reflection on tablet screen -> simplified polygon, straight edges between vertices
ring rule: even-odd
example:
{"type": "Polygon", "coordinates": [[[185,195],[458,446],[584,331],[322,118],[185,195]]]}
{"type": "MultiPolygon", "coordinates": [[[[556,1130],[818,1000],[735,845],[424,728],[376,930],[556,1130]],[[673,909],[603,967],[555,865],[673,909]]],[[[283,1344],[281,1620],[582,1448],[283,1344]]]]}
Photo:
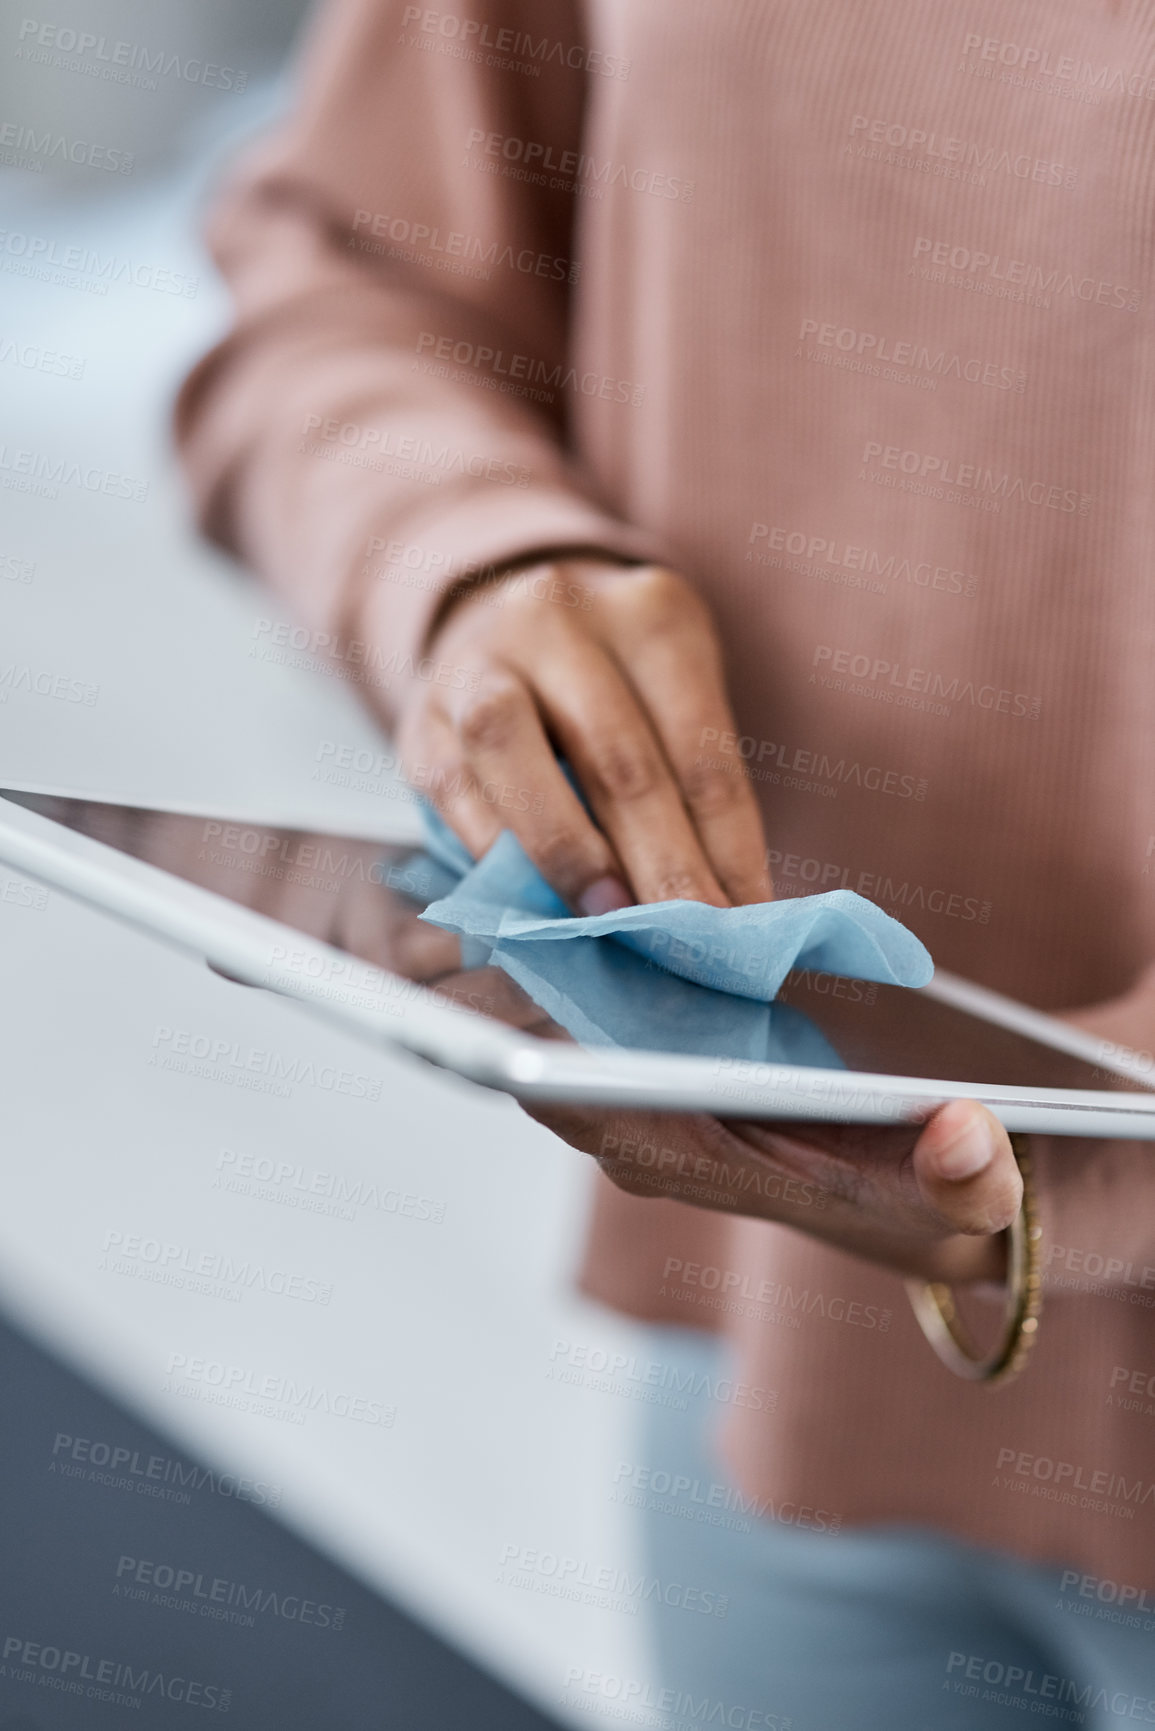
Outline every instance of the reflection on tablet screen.
{"type": "Polygon", "coordinates": [[[449,878],[443,863],[410,845],[392,848],[361,840],[80,801],[16,794],[9,797],[83,833],[430,989],[449,1001],[539,1035],[583,1044],[768,1063],[1019,1086],[1132,1092],[1142,1084],[1012,1032],[914,990],[801,969],[793,970],[772,1005],[719,992],[669,972],[609,937],[571,944],[521,942],[509,947],[456,935],[419,919],[424,908],[445,894],[449,878]]]}

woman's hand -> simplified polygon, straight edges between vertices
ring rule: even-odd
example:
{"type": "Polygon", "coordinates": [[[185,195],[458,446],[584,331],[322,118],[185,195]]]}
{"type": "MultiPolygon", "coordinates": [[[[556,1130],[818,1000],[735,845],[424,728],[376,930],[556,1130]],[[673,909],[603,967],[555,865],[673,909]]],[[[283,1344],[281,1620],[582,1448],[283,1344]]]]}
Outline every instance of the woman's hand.
{"type": "Polygon", "coordinates": [[[719,906],[768,900],[772,894],[758,809],[740,756],[732,742],[736,731],[725,692],[719,644],[707,610],[688,584],[669,570],[578,559],[539,565],[469,591],[450,606],[428,649],[439,677],[413,684],[402,703],[398,738],[408,778],[431,800],[474,857],[480,857],[504,829],[511,829],[543,874],[574,911],[590,915],[637,903],[688,898],[719,906]],[[558,766],[559,753],[570,763],[593,813],[592,822],[558,766]]]}
{"type": "MultiPolygon", "coordinates": [[[[402,705],[399,741],[408,777],[429,797],[475,858],[508,828],[572,909],[591,914],[638,902],[688,898],[720,906],[768,900],[772,894],[758,809],[737,748],[716,634],[704,605],[685,581],[666,569],[575,559],[539,565],[471,590],[451,604],[428,647],[437,677],[412,685],[402,705]],[[557,764],[566,757],[594,814],[591,821],[557,764]]],[[[531,1113],[575,1147],[593,1155],[614,1183],[639,1196],[660,1197],[780,1222],[907,1275],[961,1282],[999,1281],[1006,1265],[1002,1231],[1019,1210],[1022,1183],[1006,1132],[982,1106],[956,1100],[918,1127],[773,1124],[535,1105],[531,1113]]]]}
{"type": "Polygon", "coordinates": [[[1023,1186],[1007,1133],[986,1108],[974,1102],[955,1101],[940,1108],[925,1124],[913,1127],[724,1121],[704,1115],[676,1116],[650,1112],[620,1114],[564,1105],[534,1105],[525,1109],[570,1144],[594,1156],[615,1185],[638,1197],[675,1199],[700,1207],[775,1221],[906,1276],[957,1283],[1001,1282],[1005,1276],[1005,1242],[1000,1235],[1018,1213],[1023,1186]]]}

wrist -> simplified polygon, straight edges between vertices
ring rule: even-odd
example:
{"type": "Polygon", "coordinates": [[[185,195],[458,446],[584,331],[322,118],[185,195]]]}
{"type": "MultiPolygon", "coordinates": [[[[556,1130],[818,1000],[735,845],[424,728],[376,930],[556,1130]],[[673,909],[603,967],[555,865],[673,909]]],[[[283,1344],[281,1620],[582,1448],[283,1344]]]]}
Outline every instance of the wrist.
{"type": "Polygon", "coordinates": [[[438,635],[463,604],[474,599],[496,599],[487,595],[513,577],[531,570],[570,564],[593,564],[623,569],[636,568],[642,561],[595,547],[579,546],[564,546],[530,551],[463,572],[451,581],[441,596],[427,628],[425,647],[430,647],[438,635]]]}
{"type": "Polygon", "coordinates": [[[952,1286],[974,1288],[979,1295],[1001,1297],[1005,1288],[1008,1270],[1008,1240],[1006,1230],[983,1236],[956,1235],[939,1243],[921,1277],[952,1286]]]}

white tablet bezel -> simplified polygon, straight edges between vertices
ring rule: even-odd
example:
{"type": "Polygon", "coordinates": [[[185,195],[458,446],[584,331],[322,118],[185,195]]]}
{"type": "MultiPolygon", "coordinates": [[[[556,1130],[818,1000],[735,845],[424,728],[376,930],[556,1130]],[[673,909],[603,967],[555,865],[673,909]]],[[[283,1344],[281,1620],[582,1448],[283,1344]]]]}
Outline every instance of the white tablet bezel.
{"type": "MultiPolygon", "coordinates": [[[[437,992],[379,968],[0,797],[0,862],[210,962],[238,979],[282,993],[365,1040],[397,1046],[476,1083],[525,1099],[680,1112],[708,1111],[721,1116],[893,1123],[923,1119],[932,1108],[952,1098],[979,1098],[1012,1131],[1155,1141],[1155,1094],[1032,1088],[837,1070],[823,1070],[646,1051],[578,1047],[528,1034],[438,997],[437,992]]],[[[925,995],[1151,1088],[1151,1058],[1115,1046],[965,980],[938,970],[925,995]]]]}

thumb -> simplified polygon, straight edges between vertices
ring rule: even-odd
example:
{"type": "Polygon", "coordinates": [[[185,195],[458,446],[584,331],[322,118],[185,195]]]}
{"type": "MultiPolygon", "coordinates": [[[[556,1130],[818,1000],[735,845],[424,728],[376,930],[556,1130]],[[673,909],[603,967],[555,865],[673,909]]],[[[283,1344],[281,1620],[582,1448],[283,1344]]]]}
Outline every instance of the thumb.
{"type": "Polygon", "coordinates": [[[924,1201],[956,1232],[978,1235],[994,1234],[1009,1226],[1020,1210],[1023,1183],[1007,1132],[988,1109],[975,1101],[956,1100],[939,1109],[926,1124],[913,1152],[914,1171],[924,1201]]]}

